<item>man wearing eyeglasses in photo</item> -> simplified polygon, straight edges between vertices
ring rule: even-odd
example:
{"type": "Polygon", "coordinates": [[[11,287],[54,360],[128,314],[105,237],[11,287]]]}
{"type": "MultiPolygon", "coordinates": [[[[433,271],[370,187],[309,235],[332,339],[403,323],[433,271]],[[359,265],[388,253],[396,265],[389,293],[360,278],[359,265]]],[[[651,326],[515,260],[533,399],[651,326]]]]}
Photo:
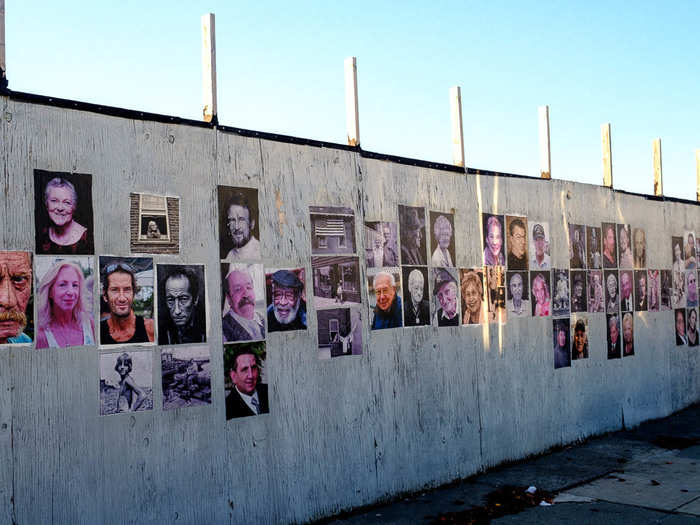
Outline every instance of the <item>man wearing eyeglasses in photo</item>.
{"type": "Polygon", "coordinates": [[[134,297],[138,290],[136,284],[135,271],[130,265],[124,262],[108,264],[102,272],[102,297],[109,307],[110,317],[100,322],[100,344],[148,343],[154,341],[154,320],[135,315],[133,308],[134,297]]]}
{"type": "Polygon", "coordinates": [[[194,267],[189,267],[177,265],[162,265],[158,264],[159,300],[164,300],[165,307],[159,307],[158,344],[166,345],[206,342],[205,328],[206,324],[203,309],[203,300],[200,296],[200,279],[194,267]]]}
{"type": "Polygon", "coordinates": [[[278,270],[271,275],[271,281],[272,302],[268,306],[267,310],[268,332],[306,329],[306,304],[302,296],[304,285],[294,272],[287,270],[278,270]]]}

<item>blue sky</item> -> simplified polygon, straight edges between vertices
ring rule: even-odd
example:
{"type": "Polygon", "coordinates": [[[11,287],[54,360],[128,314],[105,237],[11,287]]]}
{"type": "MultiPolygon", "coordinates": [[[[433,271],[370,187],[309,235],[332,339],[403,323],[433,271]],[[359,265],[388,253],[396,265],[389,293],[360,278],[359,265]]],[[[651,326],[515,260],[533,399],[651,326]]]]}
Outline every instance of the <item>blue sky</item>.
{"type": "Polygon", "coordinates": [[[7,65],[10,89],[197,119],[201,118],[200,15],[210,12],[216,13],[219,120],[221,124],[343,143],[345,136],[343,59],[355,55],[358,63],[361,145],[368,150],[440,162],[451,163],[449,87],[461,85],[467,165],[471,167],[536,176],[539,172],[537,106],[550,105],[553,178],[598,184],[602,181],[600,124],[612,123],[614,186],[625,190],[652,193],[652,139],[662,138],[665,194],[695,200],[695,149],[700,148],[699,2],[413,2],[359,2],[133,1],[110,2],[6,0],[7,65]]]}

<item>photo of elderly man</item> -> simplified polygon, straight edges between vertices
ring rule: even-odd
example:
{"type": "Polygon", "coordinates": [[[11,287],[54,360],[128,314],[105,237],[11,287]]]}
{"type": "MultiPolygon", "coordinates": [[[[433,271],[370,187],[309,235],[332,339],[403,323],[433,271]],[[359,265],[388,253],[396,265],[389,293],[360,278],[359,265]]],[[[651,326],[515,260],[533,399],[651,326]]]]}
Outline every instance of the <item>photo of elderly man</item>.
{"type": "Polygon", "coordinates": [[[368,272],[368,293],[370,301],[370,306],[373,310],[372,315],[371,329],[376,330],[402,327],[402,301],[399,293],[401,288],[398,268],[390,268],[386,269],[381,269],[375,272],[368,272]]]}
{"type": "Polygon", "coordinates": [[[180,265],[158,264],[157,269],[158,291],[158,343],[162,345],[169,345],[206,342],[206,323],[205,276],[204,265],[180,265]]]}
{"type": "Polygon", "coordinates": [[[295,269],[280,269],[266,274],[267,308],[267,324],[269,332],[303,330],[307,329],[307,314],[305,296],[305,271],[302,267],[295,269]]]}
{"type": "Polygon", "coordinates": [[[33,323],[32,308],[28,308],[32,294],[33,286],[32,253],[22,251],[0,251],[0,344],[14,344],[31,343],[33,339],[33,323]]]}
{"type": "Polygon", "coordinates": [[[408,327],[430,325],[430,306],[428,298],[428,290],[427,267],[402,267],[403,284],[404,288],[403,294],[404,298],[404,325],[408,327]]]}
{"type": "Polygon", "coordinates": [[[221,263],[223,296],[224,297],[222,327],[224,343],[243,341],[256,341],[265,339],[265,323],[264,274],[262,264],[228,263],[221,263]]]}

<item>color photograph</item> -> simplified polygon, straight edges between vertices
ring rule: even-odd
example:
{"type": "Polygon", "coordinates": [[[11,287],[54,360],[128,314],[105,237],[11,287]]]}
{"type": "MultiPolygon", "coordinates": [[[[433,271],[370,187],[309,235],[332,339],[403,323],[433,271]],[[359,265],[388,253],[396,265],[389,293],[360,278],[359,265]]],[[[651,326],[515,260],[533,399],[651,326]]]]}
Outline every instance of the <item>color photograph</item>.
{"type": "Polygon", "coordinates": [[[632,242],[631,229],[630,225],[617,224],[618,232],[618,239],[619,247],[618,245],[619,259],[619,268],[631,269],[634,268],[634,258],[632,250],[632,242]]]}
{"type": "Polygon", "coordinates": [[[507,319],[506,307],[505,266],[487,266],[484,268],[486,277],[487,291],[486,295],[488,308],[488,322],[493,323],[505,324],[507,319]]]}
{"type": "Polygon", "coordinates": [[[506,278],[507,283],[506,290],[506,307],[508,317],[531,317],[531,310],[528,271],[506,271],[506,278]]]}
{"type": "Polygon", "coordinates": [[[327,206],[309,206],[310,215],[312,255],[321,255],[352,254],[356,253],[355,242],[355,217],[352,208],[327,206]]]}
{"type": "Polygon", "coordinates": [[[339,256],[335,257],[323,256],[311,257],[313,280],[314,305],[317,309],[335,307],[342,305],[352,306],[361,304],[359,259],[355,256],[339,256]]]}
{"type": "Polygon", "coordinates": [[[484,245],[483,248],[483,264],[486,266],[505,266],[504,243],[505,245],[504,230],[504,220],[502,215],[497,215],[482,213],[482,232],[484,245]]]}
{"type": "Polygon", "coordinates": [[[401,270],[397,268],[380,268],[378,269],[368,269],[367,274],[369,306],[371,311],[370,320],[371,330],[377,330],[403,327],[403,313],[401,291],[401,270]]]}
{"type": "Polygon", "coordinates": [[[460,280],[462,307],[462,325],[475,324],[482,324],[487,322],[487,304],[484,293],[484,278],[483,267],[470,269],[460,269],[460,280]]]}
{"type": "Polygon", "coordinates": [[[267,305],[267,332],[279,332],[284,331],[307,330],[307,311],[305,285],[305,268],[300,268],[267,270],[265,281],[267,305]]]}
{"type": "Polygon", "coordinates": [[[589,357],[588,318],[584,316],[576,316],[571,319],[572,347],[571,359],[574,360],[585,359],[589,357]]]}
{"type": "Polygon", "coordinates": [[[602,223],[602,233],[603,251],[602,256],[603,264],[603,268],[618,268],[617,247],[617,240],[616,225],[612,223],[602,223]]]}
{"type": "Polygon", "coordinates": [[[265,277],[262,263],[221,263],[222,289],[222,321],[223,343],[246,341],[257,341],[265,339],[266,306],[265,277]]]}
{"type": "Polygon", "coordinates": [[[180,222],[179,209],[179,198],[167,196],[138,193],[130,193],[130,243],[131,253],[168,254],[179,254],[179,228],[180,222]]]}
{"type": "Polygon", "coordinates": [[[617,359],[621,358],[620,326],[619,314],[606,314],[607,328],[607,353],[608,359],[617,359]]]}
{"type": "Polygon", "coordinates": [[[603,283],[603,270],[590,270],[588,273],[588,313],[601,313],[605,311],[605,295],[603,283]]]}
{"type": "Polygon", "coordinates": [[[571,366],[570,335],[569,318],[552,319],[553,334],[554,369],[557,369],[571,366]]]}
{"type": "Polygon", "coordinates": [[[526,217],[506,215],[505,219],[506,223],[507,241],[507,255],[506,257],[508,270],[528,270],[528,236],[527,219],[526,217]]]}
{"type": "Polygon", "coordinates": [[[34,308],[33,285],[34,280],[32,262],[32,253],[24,251],[0,251],[0,281],[6,288],[5,301],[7,302],[0,312],[0,345],[30,344],[33,342],[35,329],[33,312],[34,308]]]}
{"type": "Polygon", "coordinates": [[[547,270],[551,268],[551,251],[549,239],[549,223],[540,221],[537,222],[531,221],[532,229],[530,239],[530,262],[529,264],[530,270],[547,270]]]}
{"type": "Polygon", "coordinates": [[[226,420],[236,419],[244,417],[256,416],[269,413],[270,409],[265,367],[266,353],[266,346],[264,341],[224,345],[223,355],[226,420]]]}
{"type": "Polygon", "coordinates": [[[317,311],[317,323],[319,347],[319,358],[323,359],[362,354],[362,333],[361,310],[357,308],[337,308],[317,311]]]}
{"type": "Polygon", "coordinates": [[[551,296],[550,271],[530,271],[530,283],[532,294],[532,298],[531,302],[532,308],[532,315],[535,317],[545,317],[551,315],[551,296]]]}

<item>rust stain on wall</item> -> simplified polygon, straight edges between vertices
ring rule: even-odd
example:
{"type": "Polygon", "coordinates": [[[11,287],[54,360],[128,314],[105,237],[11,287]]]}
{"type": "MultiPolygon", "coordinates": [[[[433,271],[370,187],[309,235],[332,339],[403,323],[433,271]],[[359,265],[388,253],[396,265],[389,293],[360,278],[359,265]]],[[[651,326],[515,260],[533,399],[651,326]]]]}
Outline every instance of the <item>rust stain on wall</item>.
{"type": "Polygon", "coordinates": [[[283,225],[287,224],[286,217],[285,213],[282,210],[283,203],[280,191],[276,190],[275,204],[278,214],[278,221],[280,236],[283,232],[283,225]]]}

